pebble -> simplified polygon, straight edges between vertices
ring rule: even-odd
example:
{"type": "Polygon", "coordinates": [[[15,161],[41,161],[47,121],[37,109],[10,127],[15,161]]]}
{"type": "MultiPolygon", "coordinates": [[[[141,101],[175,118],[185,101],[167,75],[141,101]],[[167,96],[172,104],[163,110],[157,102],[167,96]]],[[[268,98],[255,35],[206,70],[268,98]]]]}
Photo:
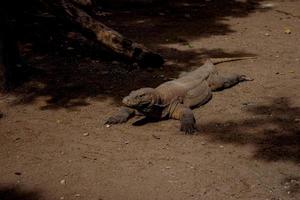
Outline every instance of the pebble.
{"type": "Polygon", "coordinates": [[[276,5],[272,3],[262,3],[262,5],[261,3],[259,7],[265,9],[272,8],[276,5]]]}
{"type": "Polygon", "coordinates": [[[66,180],[64,179],[63,178],[60,182],[60,184],[65,185],[66,184],[66,180]]]}
{"type": "Polygon", "coordinates": [[[129,144],[129,141],[126,141],[123,143],[128,144],[129,144]]]}
{"type": "Polygon", "coordinates": [[[79,194],[75,194],[75,197],[80,197],[82,195],[79,194]]]}
{"type": "Polygon", "coordinates": [[[224,148],[224,146],[222,145],[218,146],[221,148],[224,148]]]}
{"type": "Polygon", "coordinates": [[[65,200],[64,199],[63,195],[62,197],[60,197],[61,200],[65,200]]]}
{"type": "Polygon", "coordinates": [[[156,139],[160,139],[160,137],[154,134],[152,134],[152,137],[156,139]]]}
{"type": "Polygon", "coordinates": [[[108,128],[112,125],[107,124],[106,127],[107,128],[108,128]]]}
{"type": "Polygon", "coordinates": [[[189,14],[185,14],[184,17],[187,18],[191,18],[191,15],[189,14]]]}
{"type": "Polygon", "coordinates": [[[117,65],[119,65],[121,63],[117,61],[113,61],[112,64],[117,65]]]}
{"type": "Polygon", "coordinates": [[[291,34],[291,30],[287,28],[286,28],[284,32],[286,34],[291,34]]]}
{"type": "Polygon", "coordinates": [[[87,132],[82,135],[84,136],[89,136],[89,133],[87,132]]]}

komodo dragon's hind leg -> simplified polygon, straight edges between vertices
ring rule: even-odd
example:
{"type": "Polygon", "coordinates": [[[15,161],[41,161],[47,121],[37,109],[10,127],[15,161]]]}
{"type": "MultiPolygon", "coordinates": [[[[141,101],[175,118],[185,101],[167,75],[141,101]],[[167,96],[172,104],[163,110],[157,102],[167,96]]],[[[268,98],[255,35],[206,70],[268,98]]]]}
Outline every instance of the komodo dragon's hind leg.
{"type": "Polygon", "coordinates": [[[114,116],[109,117],[105,123],[106,124],[115,124],[127,122],[130,118],[135,116],[135,114],[136,114],[134,109],[129,108],[125,107],[122,107],[118,112],[113,115],[114,116]]]}
{"type": "Polygon", "coordinates": [[[216,91],[225,89],[233,86],[239,83],[240,82],[246,81],[250,81],[254,80],[244,75],[234,74],[229,74],[221,75],[218,73],[213,73],[215,74],[211,74],[211,75],[208,79],[208,84],[212,91],[216,91]]]}

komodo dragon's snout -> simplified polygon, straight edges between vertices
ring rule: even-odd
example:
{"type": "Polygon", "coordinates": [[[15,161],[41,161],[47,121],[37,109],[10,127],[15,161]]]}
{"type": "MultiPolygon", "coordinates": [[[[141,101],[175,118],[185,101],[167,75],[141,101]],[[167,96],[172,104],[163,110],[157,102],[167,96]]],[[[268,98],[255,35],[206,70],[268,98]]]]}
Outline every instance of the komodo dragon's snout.
{"type": "Polygon", "coordinates": [[[144,88],[137,90],[133,91],[127,96],[123,98],[122,103],[128,107],[137,109],[142,108],[155,104],[155,90],[152,88],[144,88]]]}

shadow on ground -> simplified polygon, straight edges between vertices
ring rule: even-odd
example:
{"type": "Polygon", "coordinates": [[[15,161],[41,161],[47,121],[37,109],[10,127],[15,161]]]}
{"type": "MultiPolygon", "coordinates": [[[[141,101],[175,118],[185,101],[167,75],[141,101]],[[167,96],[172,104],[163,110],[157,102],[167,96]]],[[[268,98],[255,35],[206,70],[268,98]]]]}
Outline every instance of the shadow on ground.
{"type": "Polygon", "coordinates": [[[133,63],[115,62],[116,58],[110,56],[102,50],[95,48],[79,33],[75,27],[65,24],[55,16],[44,15],[43,10],[35,10],[31,7],[24,11],[26,17],[21,18],[18,24],[22,24],[20,30],[21,50],[29,64],[34,68],[37,73],[32,73],[23,86],[18,87],[14,92],[20,98],[14,103],[31,103],[38,97],[43,96],[47,97],[47,105],[41,109],[69,108],[88,105],[87,98],[94,97],[101,99],[109,97],[119,104],[121,97],[127,95],[131,90],[143,87],[154,87],[165,81],[176,78],[181,71],[186,71],[199,65],[202,56],[221,57],[236,57],[254,55],[246,52],[225,52],[221,49],[193,49],[182,51],[171,48],[163,47],[161,45],[177,43],[189,46],[189,40],[198,38],[229,34],[234,32],[224,20],[229,17],[245,17],[258,10],[264,11],[268,9],[260,9],[259,0],[247,0],[243,1],[227,0],[198,1],[192,0],[181,1],[177,0],[166,4],[138,7],[120,7],[112,9],[108,7],[102,7],[95,11],[101,21],[114,28],[130,38],[145,44],[162,54],[167,61],[166,66],[162,69],[139,69],[133,63]]]}
{"type": "Polygon", "coordinates": [[[0,187],[0,199],[3,200],[37,200],[41,199],[41,197],[39,193],[34,191],[30,191],[24,190],[18,187],[10,186],[6,186],[4,187],[0,187]]]}
{"type": "Polygon", "coordinates": [[[238,0],[212,0],[208,1],[202,0],[173,0],[166,3],[161,3],[161,1],[152,6],[138,6],[134,7],[130,3],[127,7],[123,5],[118,7],[113,10],[108,9],[101,15],[100,20],[105,20],[113,27],[125,35],[136,40],[151,46],[155,48],[158,44],[183,43],[187,44],[186,40],[196,39],[218,35],[225,35],[235,32],[226,22],[227,19],[232,18],[239,18],[246,17],[250,14],[257,11],[266,11],[270,9],[266,8],[262,8],[260,5],[261,0],[246,0],[242,1],[238,0]]]}
{"type": "Polygon", "coordinates": [[[263,105],[249,104],[244,106],[245,111],[251,113],[252,118],[239,121],[230,121],[226,123],[219,123],[213,122],[208,124],[204,124],[200,126],[204,133],[208,137],[213,141],[219,141],[227,143],[232,143],[242,145],[249,144],[255,146],[254,158],[269,161],[280,161],[278,160],[292,161],[298,163],[300,162],[300,107],[291,107],[289,100],[286,98],[279,98],[273,100],[269,105],[263,105]]]}

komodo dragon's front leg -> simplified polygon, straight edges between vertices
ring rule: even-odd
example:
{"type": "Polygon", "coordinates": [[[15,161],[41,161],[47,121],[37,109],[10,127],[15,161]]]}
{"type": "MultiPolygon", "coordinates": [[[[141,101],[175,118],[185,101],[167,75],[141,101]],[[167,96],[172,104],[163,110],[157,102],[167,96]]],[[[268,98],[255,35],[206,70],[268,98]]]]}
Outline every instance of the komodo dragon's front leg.
{"type": "Polygon", "coordinates": [[[181,126],[180,130],[184,132],[189,134],[193,133],[197,130],[196,125],[196,121],[193,113],[191,109],[193,107],[202,105],[206,103],[211,99],[212,95],[211,89],[209,87],[206,81],[203,81],[203,82],[187,92],[187,93],[182,100],[176,100],[171,103],[168,109],[170,119],[171,118],[180,120],[181,124],[181,126]]]}
{"type": "Polygon", "coordinates": [[[127,107],[121,107],[121,109],[116,113],[112,116],[108,118],[106,122],[104,123],[107,124],[113,124],[124,123],[126,122],[131,118],[135,116],[136,112],[135,110],[127,107]]]}
{"type": "Polygon", "coordinates": [[[186,134],[190,134],[194,133],[197,129],[196,128],[196,121],[193,113],[191,109],[180,102],[179,101],[175,101],[171,103],[168,109],[169,114],[169,118],[180,120],[181,125],[180,130],[186,133],[186,134]]]}

